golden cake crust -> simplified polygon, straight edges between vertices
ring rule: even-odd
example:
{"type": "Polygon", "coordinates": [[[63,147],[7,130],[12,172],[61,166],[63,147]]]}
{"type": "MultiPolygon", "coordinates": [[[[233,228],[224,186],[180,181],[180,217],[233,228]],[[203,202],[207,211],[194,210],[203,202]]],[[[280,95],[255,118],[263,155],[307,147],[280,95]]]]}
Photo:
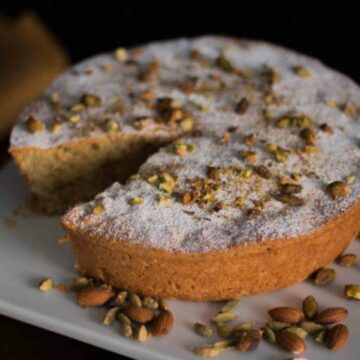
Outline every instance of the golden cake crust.
{"type": "Polygon", "coordinates": [[[235,298],[241,295],[255,294],[286,287],[303,280],[316,270],[332,262],[347,246],[360,230],[358,219],[360,214],[360,201],[336,218],[331,220],[317,230],[292,238],[282,238],[205,253],[177,253],[162,249],[149,248],[142,245],[116,240],[104,243],[101,237],[77,232],[76,225],[68,222],[63,222],[64,229],[69,233],[77,261],[77,269],[80,273],[100,279],[112,285],[153,296],[201,301],[206,300],[218,300],[235,298]]]}

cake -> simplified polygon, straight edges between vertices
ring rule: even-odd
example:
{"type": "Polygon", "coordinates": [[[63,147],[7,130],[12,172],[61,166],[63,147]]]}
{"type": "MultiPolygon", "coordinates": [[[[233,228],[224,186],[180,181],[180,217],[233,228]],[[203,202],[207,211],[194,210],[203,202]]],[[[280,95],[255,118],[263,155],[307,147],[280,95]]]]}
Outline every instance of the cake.
{"type": "Polygon", "coordinates": [[[218,300],[279,289],[303,280],[317,269],[329,263],[348,245],[360,230],[359,131],[360,89],[352,80],[311,58],[277,46],[261,42],[223,37],[206,36],[190,40],[184,39],[149,44],[130,50],[119,49],[113,54],[97,56],[76,66],[60,77],[43,95],[23,113],[12,134],[10,151],[38,201],[47,212],[60,211],[76,202],[87,200],[99,192],[92,200],[75,205],[63,217],[62,223],[74,248],[78,271],[116,286],[148,295],[195,300],[218,300]],[[56,132],[50,132],[55,123],[61,125],[56,132]]]}

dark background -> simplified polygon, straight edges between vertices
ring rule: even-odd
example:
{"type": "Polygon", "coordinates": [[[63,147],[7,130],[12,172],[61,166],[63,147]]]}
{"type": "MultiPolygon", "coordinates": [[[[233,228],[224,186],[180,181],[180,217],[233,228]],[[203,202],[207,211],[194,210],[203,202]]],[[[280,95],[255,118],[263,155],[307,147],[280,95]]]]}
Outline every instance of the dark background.
{"type": "MultiPolygon", "coordinates": [[[[129,1],[113,3],[102,1],[48,1],[34,2],[0,1],[0,10],[14,16],[23,10],[36,10],[42,19],[61,41],[70,54],[73,63],[96,53],[111,50],[119,46],[130,46],[150,41],[180,37],[214,33],[266,40],[280,44],[319,58],[328,65],[346,73],[360,83],[360,39],[359,35],[360,13],[360,1],[324,2],[291,2],[287,5],[277,6],[256,1],[250,7],[248,2],[238,1],[228,2],[224,1],[210,2],[201,1],[189,3],[181,2],[164,2],[161,6],[149,1],[143,4],[129,1]]],[[[37,328],[0,316],[0,359],[61,359],[65,357],[95,359],[120,359],[121,357],[37,328]]]]}
{"type": "Polygon", "coordinates": [[[0,8],[6,9],[8,13],[14,13],[26,9],[36,9],[49,27],[56,33],[70,53],[72,61],[77,61],[99,52],[111,50],[118,46],[129,46],[155,40],[214,33],[268,40],[292,48],[319,58],[329,65],[348,74],[360,82],[360,39],[359,35],[360,13],[360,1],[316,2],[290,1],[281,5],[259,1],[247,2],[241,1],[203,1],[181,2],[171,1],[159,3],[154,1],[141,2],[121,1],[114,3],[107,1],[26,1],[22,2],[2,0],[0,4],[0,8]]]}

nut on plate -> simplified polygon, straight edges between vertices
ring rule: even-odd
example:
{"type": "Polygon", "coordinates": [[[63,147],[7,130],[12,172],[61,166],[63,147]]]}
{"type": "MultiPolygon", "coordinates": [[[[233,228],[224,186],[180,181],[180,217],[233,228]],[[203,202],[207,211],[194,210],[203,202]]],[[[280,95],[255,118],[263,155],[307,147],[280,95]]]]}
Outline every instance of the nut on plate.
{"type": "Polygon", "coordinates": [[[107,302],[114,296],[114,292],[111,287],[102,285],[104,286],[90,286],[80,289],[77,294],[77,300],[80,306],[88,307],[99,306],[103,305],[107,302]]]}
{"type": "Polygon", "coordinates": [[[166,335],[171,331],[173,326],[174,320],[173,314],[168,310],[163,310],[154,320],[152,324],[152,332],[151,330],[152,335],[157,336],[162,336],[166,335]]]}

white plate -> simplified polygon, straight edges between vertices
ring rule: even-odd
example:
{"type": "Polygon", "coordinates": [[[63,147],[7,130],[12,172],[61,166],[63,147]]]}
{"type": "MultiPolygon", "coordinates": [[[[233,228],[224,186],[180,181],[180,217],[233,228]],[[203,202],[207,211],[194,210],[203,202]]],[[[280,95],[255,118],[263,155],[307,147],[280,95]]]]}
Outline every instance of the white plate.
{"type": "MultiPolygon", "coordinates": [[[[81,309],[74,303],[72,294],[64,294],[54,290],[44,294],[39,292],[36,286],[39,280],[45,276],[52,276],[57,282],[70,283],[75,275],[73,268],[74,261],[70,245],[59,245],[57,241],[63,232],[58,224],[59,217],[49,217],[32,214],[28,216],[13,216],[11,210],[24,203],[28,194],[13,164],[7,164],[0,172],[0,184],[1,194],[0,213],[1,217],[12,216],[15,220],[17,225],[13,228],[8,227],[5,221],[0,221],[0,313],[29,323],[132,358],[151,360],[172,360],[199,359],[189,351],[192,347],[207,342],[193,333],[192,326],[195,321],[205,322],[218,310],[219,305],[212,303],[196,303],[177,301],[169,301],[176,320],[173,332],[165,338],[151,339],[145,344],[126,339],[119,335],[118,323],[108,328],[100,323],[105,309],[81,309]]],[[[346,322],[350,330],[350,339],[348,345],[337,353],[333,353],[309,339],[307,343],[307,351],[299,357],[320,360],[340,359],[353,360],[359,359],[360,345],[358,337],[360,333],[360,302],[347,301],[342,294],[344,285],[350,283],[360,283],[359,267],[347,269],[334,265],[338,275],[333,283],[325,288],[318,288],[307,282],[279,291],[263,295],[243,298],[237,310],[239,322],[253,320],[260,326],[268,320],[267,310],[277,306],[286,305],[299,307],[303,298],[309,294],[313,294],[322,307],[335,306],[345,306],[349,311],[350,317],[346,322]]],[[[218,359],[259,359],[270,360],[291,358],[292,356],[263,341],[255,352],[243,354],[235,351],[224,352],[218,359]]],[[[360,255],[360,241],[354,241],[349,250],[360,255]]]]}

